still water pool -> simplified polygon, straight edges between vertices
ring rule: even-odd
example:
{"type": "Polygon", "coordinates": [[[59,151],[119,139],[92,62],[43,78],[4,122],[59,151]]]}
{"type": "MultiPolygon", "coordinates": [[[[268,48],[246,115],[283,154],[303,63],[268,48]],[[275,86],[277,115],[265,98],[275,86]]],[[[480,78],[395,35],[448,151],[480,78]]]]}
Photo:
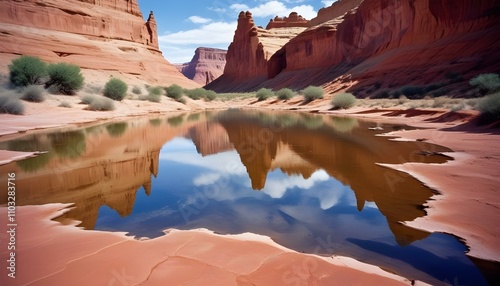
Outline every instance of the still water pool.
{"type": "MultiPolygon", "coordinates": [[[[407,162],[444,163],[451,158],[439,155],[425,156],[452,150],[422,142],[395,142],[379,134],[410,127],[370,122],[349,118],[293,113],[229,110],[218,112],[207,112],[133,119],[126,121],[32,133],[0,143],[0,149],[48,152],[40,156],[0,167],[1,172],[15,168],[18,173],[19,204],[74,203],[76,208],[57,220],[76,219],[87,229],[127,232],[132,236],[153,238],[163,235],[163,230],[170,228],[184,229],[205,228],[223,234],[251,232],[268,236],[281,245],[302,252],[324,255],[344,255],[375,265],[408,278],[421,280],[436,285],[488,285],[479,267],[465,255],[466,247],[455,237],[440,233],[430,233],[411,228],[402,223],[426,215],[424,204],[437,194],[410,176],[382,166],[377,163],[398,164],[407,162]]],[[[0,204],[7,199],[2,196],[0,204]]]]}

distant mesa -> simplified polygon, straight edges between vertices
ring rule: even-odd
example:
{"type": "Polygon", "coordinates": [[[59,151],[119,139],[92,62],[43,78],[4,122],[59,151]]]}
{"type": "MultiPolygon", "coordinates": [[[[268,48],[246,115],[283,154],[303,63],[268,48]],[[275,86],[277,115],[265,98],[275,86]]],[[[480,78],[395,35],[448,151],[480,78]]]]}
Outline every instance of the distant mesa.
{"type": "Polygon", "coordinates": [[[226,50],[213,48],[200,47],[195,50],[195,54],[189,63],[179,64],[173,64],[177,69],[188,78],[203,86],[208,84],[219,77],[223,73],[226,63],[226,50]]]}

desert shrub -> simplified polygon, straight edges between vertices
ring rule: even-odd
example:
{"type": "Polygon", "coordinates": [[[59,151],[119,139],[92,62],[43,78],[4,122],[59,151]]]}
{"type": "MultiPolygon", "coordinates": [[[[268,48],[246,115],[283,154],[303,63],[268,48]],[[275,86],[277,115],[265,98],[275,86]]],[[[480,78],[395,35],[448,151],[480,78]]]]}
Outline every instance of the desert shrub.
{"type": "Polygon", "coordinates": [[[469,82],[472,86],[474,86],[478,88],[483,92],[487,93],[492,93],[500,90],[500,76],[497,74],[493,73],[490,73],[486,74],[481,74],[471,79],[469,82]]]}
{"type": "Polygon", "coordinates": [[[454,105],[450,108],[450,111],[455,112],[462,110],[465,108],[465,103],[462,102],[462,103],[454,105]]]}
{"type": "Polygon", "coordinates": [[[138,86],[134,86],[132,89],[132,93],[136,94],[137,95],[141,95],[142,93],[142,89],[138,86]]]}
{"type": "Polygon", "coordinates": [[[314,100],[323,98],[323,90],[321,87],[315,86],[309,86],[304,89],[301,92],[304,96],[305,101],[309,102],[314,100]]]}
{"type": "Polygon", "coordinates": [[[21,98],[26,101],[35,102],[43,102],[45,99],[44,93],[44,89],[41,86],[37,85],[29,85],[23,90],[23,94],[21,98]]]}
{"type": "Polygon", "coordinates": [[[423,87],[423,94],[427,94],[444,86],[444,84],[440,83],[434,83],[424,86],[423,87]]]}
{"type": "Polygon", "coordinates": [[[438,97],[443,96],[449,93],[449,92],[448,88],[442,87],[441,88],[434,90],[429,94],[433,97],[438,97]]]}
{"type": "Polygon", "coordinates": [[[114,110],[115,108],[114,101],[106,97],[100,96],[98,96],[93,99],[89,104],[89,108],[90,110],[99,111],[107,111],[114,110]]]}
{"type": "Polygon", "coordinates": [[[184,93],[190,98],[194,100],[197,100],[205,97],[207,91],[203,88],[197,88],[189,90],[184,90],[184,93]]]}
{"type": "Polygon", "coordinates": [[[498,120],[500,119],[500,92],[499,92],[492,94],[485,97],[479,101],[478,105],[478,109],[481,113],[480,120],[481,118],[482,123],[485,123],[493,121],[498,120]]]}
{"type": "Polygon", "coordinates": [[[53,86],[58,92],[62,94],[71,95],[83,87],[84,79],[80,67],[71,64],[63,63],[57,63],[55,64],[50,64],[47,69],[48,71],[49,79],[45,86],[53,86]]]}
{"type": "Polygon", "coordinates": [[[24,106],[18,97],[14,97],[9,94],[0,94],[0,113],[6,113],[11,114],[20,115],[24,113],[24,106]]]}
{"type": "Polygon", "coordinates": [[[287,100],[292,98],[295,96],[295,92],[292,90],[288,88],[283,88],[275,92],[276,96],[281,100],[287,100]]]}
{"type": "Polygon", "coordinates": [[[205,99],[208,101],[211,101],[216,99],[218,95],[215,91],[209,90],[207,90],[205,95],[205,99]]]}
{"type": "Polygon", "coordinates": [[[399,104],[403,104],[407,102],[408,100],[408,99],[405,95],[401,95],[398,100],[399,104]]]}
{"type": "Polygon", "coordinates": [[[72,106],[69,102],[65,101],[63,101],[57,106],[67,108],[71,108],[72,106]]]}
{"type": "Polygon", "coordinates": [[[356,98],[350,93],[342,93],[338,94],[332,99],[331,104],[332,104],[334,108],[347,109],[348,109],[352,107],[356,104],[356,98]]]}
{"type": "Polygon", "coordinates": [[[29,56],[20,56],[22,57],[13,60],[9,66],[8,64],[10,81],[14,86],[24,86],[41,83],[43,79],[47,76],[47,64],[37,57],[29,56]]]}
{"type": "Polygon", "coordinates": [[[256,96],[258,100],[258,101],[262,101],[267,99],[275,95],[271,89],[263,88],[262,88],[257,91],[256,96]]]}
{"type": "Polygon", "coordinates": [[[165,88],[166,94],[166,96],[171,98],[177,101],[179,101],[183,95],[183,89],[181,86],[174,84],[173,84],[168,87],[165,88]]]}
{"type": "Polygon", "coordinates": [[[93,94],[101,94],[103,89],[104,88],[100,85],[87,84],[84,89],[85,92],[93,94]]]}
{"type": "Polygon", "coordinates": [[[389,90],[387,89],[384,89],[380,90],[376,93],[374,94],[372,98],[374,99],[389,98],[390,96],[389,90]]]}
{"type": "Polygon", "coordinates": [[[119,101],[123,100],[125,98],[127,91],[128,88],[127,84],[123,81],[117,78],[111,78],[106,84],[104,90],[104,96],[105,96],[114,100],[119,101]]]}
{"type": "Polygon", "coordinates": [[[449,103],[449,98],[443,97],[436,97],[438,98],[434,98],[434,101],[432,107],[435,108],[439,108],[443,107],[447,104],[449,103]]]}
{"type": "Polygon", "coordinates": [[[140,98],[138,99],[144,101],[157,102],[155,103],[161,102],[161,95],[157,95],[150,94],[143,96],[138,97],[140,98]]]}
{"type": "Polygon", "coordinates": [[[420,97],[420,95],[423,95],[424,93],[424,88],[421,86],[416,86],[406,85],[408,86],[404,86],[399,89],[399,93],[402,95],[404,95],[411,99],[416,99],[420,97]]]}
{"type": "Polygon", "coordinates": [[[90,104],[93,100],[97,98],[97,96],[95,95],[90,94],[87,94],[80,96],[81,103],[84,104],[90,104]]]}
{"type": "Polygon", "coordinates": [[[148,90],[149,95],[157,96],[161,96],[163,93],[163,88],[160,86],[156,86],[154,87],[150,87],[148,90]]]}

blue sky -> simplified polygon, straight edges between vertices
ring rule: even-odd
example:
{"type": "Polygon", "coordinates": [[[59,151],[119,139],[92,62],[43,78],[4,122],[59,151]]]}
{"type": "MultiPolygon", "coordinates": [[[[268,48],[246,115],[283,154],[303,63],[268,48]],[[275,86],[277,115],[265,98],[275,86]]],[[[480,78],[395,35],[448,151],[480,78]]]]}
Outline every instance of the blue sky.
{"type": "Polygon", "coordinates": [[[320,8],[331,5],[334,1],[316,0],[197,0],[166,1],[150,0],[138,0],[142,12],[145,18],[149,15],[149,11],[153,10],[158,26],[160,48],[165,58],[172,63],[181,63],[190,61],[197,47],[209,47],[226,49],[232,40],[236,26],[237,14],[243,10],[251,11],[257,25],[266,26],[269,20],[275,16],[287,16],[293,10],[307,19],[312,19],[320,8]]]}

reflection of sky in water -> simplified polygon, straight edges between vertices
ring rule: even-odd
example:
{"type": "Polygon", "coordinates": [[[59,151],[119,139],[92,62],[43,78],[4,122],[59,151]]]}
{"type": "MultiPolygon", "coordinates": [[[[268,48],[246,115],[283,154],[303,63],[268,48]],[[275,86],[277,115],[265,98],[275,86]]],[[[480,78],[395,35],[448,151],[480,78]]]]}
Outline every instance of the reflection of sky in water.
{"type": "Polygon", "coordinates": [[[265,188],[260,191],[253,190],[245,168],[241,163],[237,151],[230,151],[204,157],[198,154],[190,139],[176,138],[165,145],[160,153],[160,175],[151,182],[153,190],[148,198],[142,188],[138,193],[132,214],[123,218],[106,206],[101,207],[95,229],[119,231],[128,231],[131,235],[153,237],[162,235],[162,230],[168,228],[184,229],[205,228],[221,233],[236,233],[251,232],[269,236],[280,244],[293,249],[310,253],[347,255],[371,263],[380,262],[387,267],[404,268],[406,264],[411,271],[401,274],[407,277],[433,276],[433,283],[458,280],[461,285],[484,285],[478,271],[464,254],[465,248],[453,237],[442,234],[433,234],[408,246],[399,246],[389,228],[386,220],[374,203],[366,203],[362,212],[358,212],[353,191],[321,170],[314,172],[308,180],[299,175],[288,176],[278,169],[268,173],[265,188]]]}

